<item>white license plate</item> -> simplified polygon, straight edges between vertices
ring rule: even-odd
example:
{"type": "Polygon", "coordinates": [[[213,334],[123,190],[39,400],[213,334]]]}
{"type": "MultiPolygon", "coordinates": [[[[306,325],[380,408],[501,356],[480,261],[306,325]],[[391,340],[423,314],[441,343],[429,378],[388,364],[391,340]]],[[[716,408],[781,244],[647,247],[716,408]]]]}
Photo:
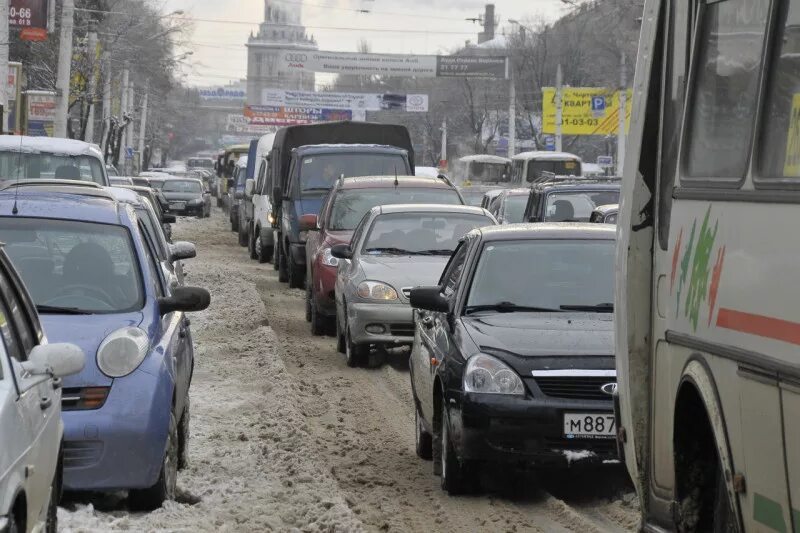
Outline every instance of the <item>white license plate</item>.
{"type": "Polygon", "coordinates": [[[615,421],[613,413],[564,413],[564,436],[569,439],[592,439],[613,438],[616,433],[615,421]]]}
{"type": "Polygon", "coordinates": [[[171,206],[173,209],[182,210],[184,209],[186,204],[183,202],[178,202],[171,204],[171,206]]]}

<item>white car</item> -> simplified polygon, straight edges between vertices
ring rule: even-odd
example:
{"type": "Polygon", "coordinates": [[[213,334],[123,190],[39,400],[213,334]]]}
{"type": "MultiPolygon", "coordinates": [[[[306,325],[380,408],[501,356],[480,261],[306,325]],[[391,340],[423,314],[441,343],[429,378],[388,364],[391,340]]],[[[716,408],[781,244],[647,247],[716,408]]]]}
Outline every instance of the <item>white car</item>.
{"type": "Polygon", "coordinates": [[[70,344],[47,344],[34,307],[26,291],[4,252],[0,252],[0,531],[14,533],[39,531],[56,532],[56,510],[61,491],[61,445],[63,430],[61,415],[61,377],[82,371],[86,357],[80,347],[70,344]]]}
{"type": "Polygon", "coordinates": [[[272,192],[272,178],[269,171],[269,161],[268,156],[272,148],[275,134],[269,134],[262,137],[259,141],[256,153],[256,180],[250,180],[250,185],[246,184],[245,189],[246,202],[250,202],[252,206],[252,220],[248,233],[248,247],[251,259],[255,259],[264,264],[272,259],[274,251],[274,239],[271,196],[272,192]]]}

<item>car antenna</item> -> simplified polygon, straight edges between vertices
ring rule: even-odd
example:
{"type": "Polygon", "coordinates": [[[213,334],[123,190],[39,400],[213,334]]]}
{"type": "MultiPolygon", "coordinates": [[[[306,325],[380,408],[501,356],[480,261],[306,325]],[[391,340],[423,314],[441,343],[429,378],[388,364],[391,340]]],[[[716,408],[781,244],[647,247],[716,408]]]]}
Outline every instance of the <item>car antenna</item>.
{"type": "Polygon", "coordinates": [[[398,177],[397,172],[397,168],[395,164],[394,168],[395,178],[394,182],[394,186],[396,189],[399,185],[398,177]]]}

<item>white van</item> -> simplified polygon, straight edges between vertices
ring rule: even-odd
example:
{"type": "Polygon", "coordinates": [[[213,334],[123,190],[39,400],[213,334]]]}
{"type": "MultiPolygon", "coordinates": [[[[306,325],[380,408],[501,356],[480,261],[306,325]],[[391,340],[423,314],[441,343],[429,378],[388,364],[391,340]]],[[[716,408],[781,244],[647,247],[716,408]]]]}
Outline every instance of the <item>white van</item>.
{"type": "Polygon", "coordinates": [[[583,164],[581,158],[574,154],[565,152],[543,151],[532,151],[518,154],[512,158],[512,183],[525,185],[535,181],[542,176],[542,172],[546,172],[561,176],[568,176],[583,177],[583,164]]]}
{"type": "Polygon", "coordinates": [[[260,138],[257,146],[256,157],[256,174],[254,180],[248,180],[245,189],[246,201],[252,202],[253,211],[253,220],[248,231],[248,250],[252,259],[256,259],[261,263],[266,263],[272,259],[274,251],[273,214],[272,210],[271,197],[273,186],[270,173],[268,172],[269,164],[268,158],[275,138],[275,134],[267,134],[260,138]]]}

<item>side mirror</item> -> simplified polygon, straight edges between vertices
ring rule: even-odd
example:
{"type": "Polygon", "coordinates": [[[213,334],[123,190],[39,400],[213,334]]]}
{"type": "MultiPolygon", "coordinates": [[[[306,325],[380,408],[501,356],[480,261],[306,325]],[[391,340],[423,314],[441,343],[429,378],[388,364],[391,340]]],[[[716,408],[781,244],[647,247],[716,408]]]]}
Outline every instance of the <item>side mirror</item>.
{"type": "Polygon", "coordinates": [[[44,375],[49,374],[56,378],[77,374],[83,370],[85,363],[85,355],[82,349],[73,344],[65,343],[56,343],[36,346],[31,351],[28,360],[21,365],[23,369],[33,375],[44,375]]]}
{"type": "Polygon", "coordinates": [[[196,258],[196,248],[194,244],[186,241],[179,241],[169,246],[170,256],[170,261],[173,262],[181,260],[196,258]]]}
{"type": "Polygon", "coordinates": [[[195,287],[180,286],[172,289],[172,295],[168,297],[163,297],[158,299],[160,313],[162,316],[174,312],[198,312],[207,309],[210,304],[210,294],[206,289],[195,287]]]}
{"type": "Polygon", "coordinates": [[[245,185],[245,196],[249,198],[251,198],[253,195],[254,190],[255,186],[255,181],[252,179],[247,179],[245,185]]]}
{"type": "Polygon", "coordinates": [[[331,251],[332,256],[338,259],[345,259],[350,260],[353,256],[353,252],[350,246],[346,244],[339,244],[332,246],[331,251]]]}
{"type": "Polygon", "coordinates": [[[300,217],[299,224],[299,231],[314,231],[318,229],[318,216],[315,214],[307,214],[300,217]]]}
{"type": "Polygon", "coordinates": [[[449,303],[441,293],[441,287],[434,286],[432,287],[418,287],[412,289],[409,298],[412,308],[436,312],[449,312],[449,303]]]}
{"type": "Polygon", "coordinates": [[[161,218],[162,223],[167,224],[171,224],[176,223],[177,220],[175,215],[171,214],[163,214],[161,218]]]}

